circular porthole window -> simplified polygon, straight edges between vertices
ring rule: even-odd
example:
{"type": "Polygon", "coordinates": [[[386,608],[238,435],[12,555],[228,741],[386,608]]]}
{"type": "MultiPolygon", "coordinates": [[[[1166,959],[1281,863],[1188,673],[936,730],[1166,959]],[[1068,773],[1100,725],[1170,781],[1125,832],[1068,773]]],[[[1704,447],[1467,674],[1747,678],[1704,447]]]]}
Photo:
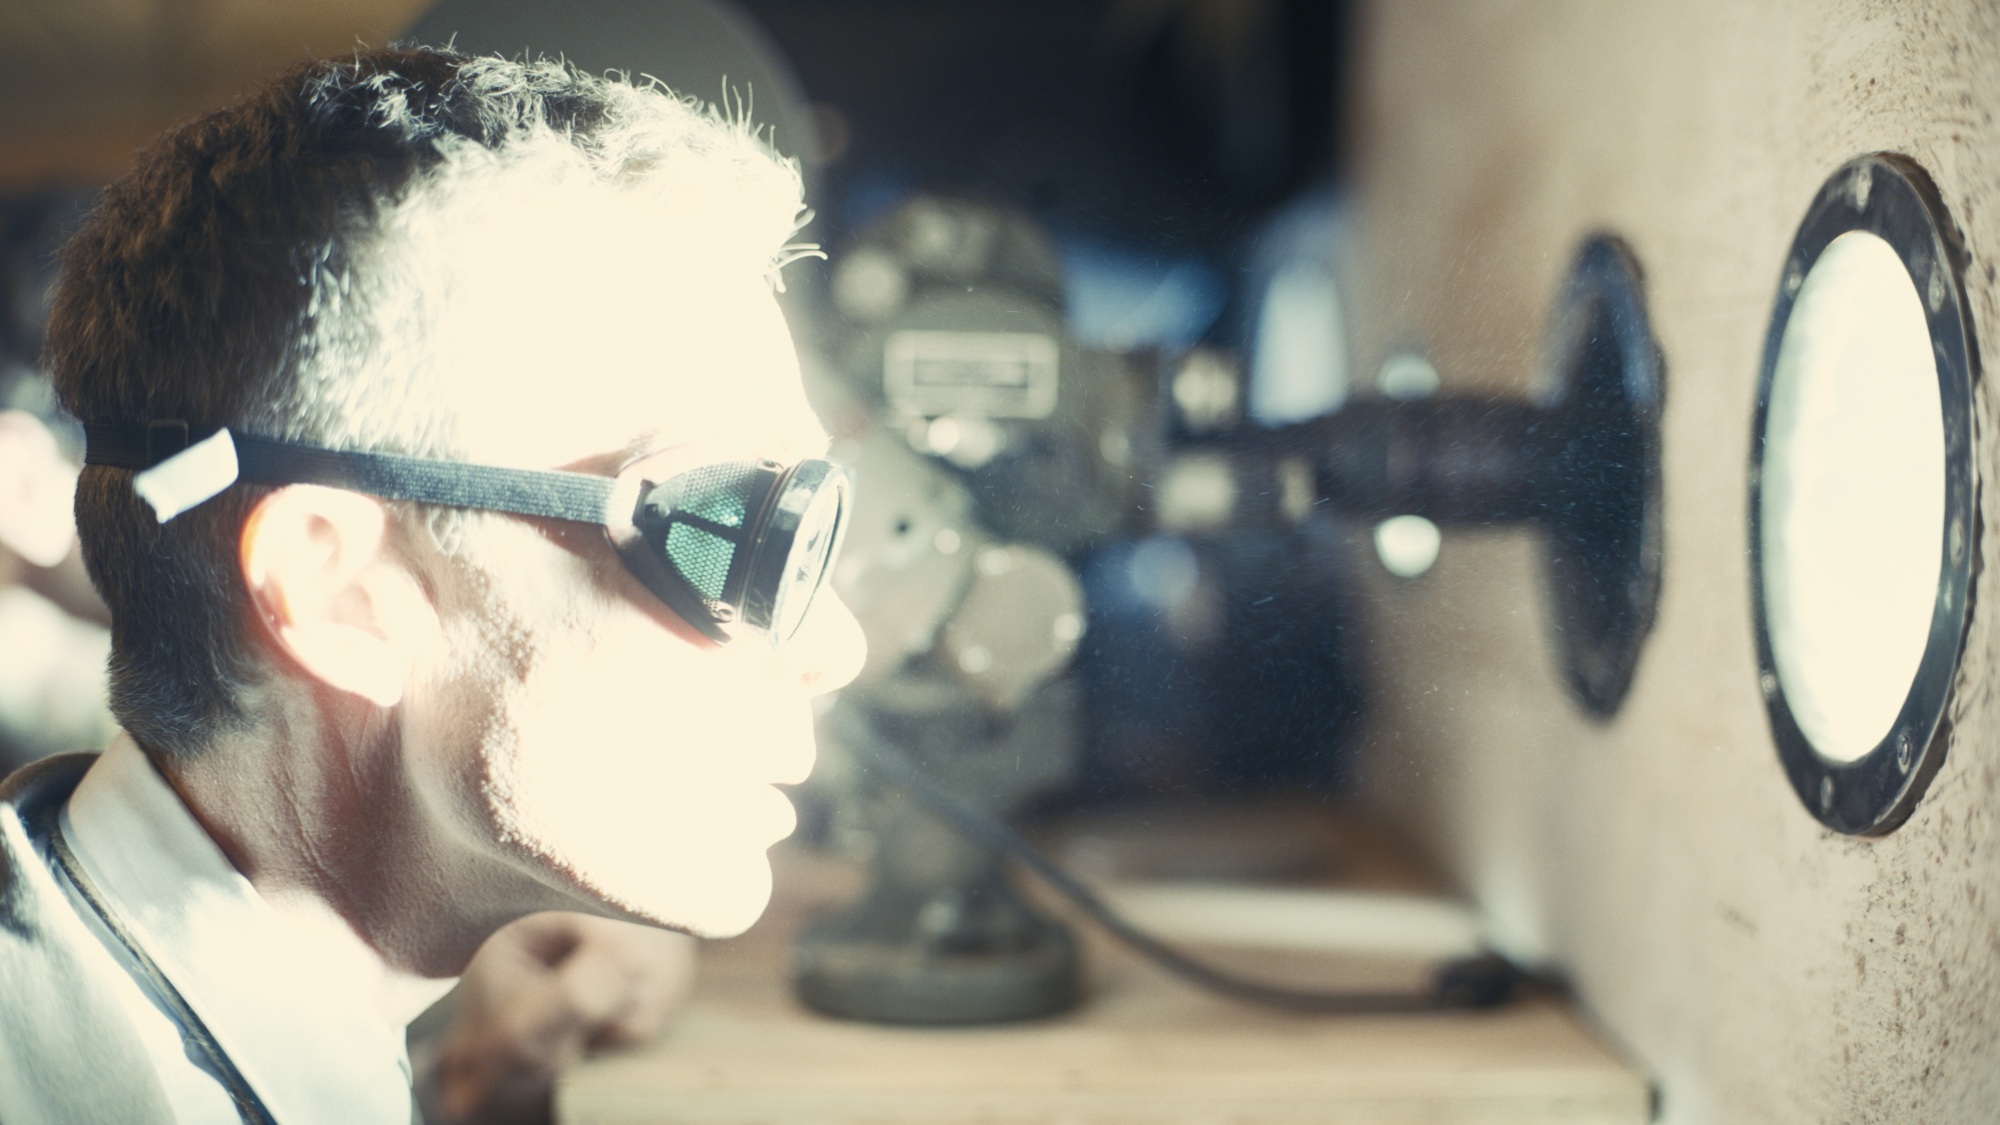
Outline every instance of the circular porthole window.
{"type": "Polygon", "coordinates": [[[1968,620],[1975,522],[1970,407],[1973,353],[1958,267],[1962,260],[1937,193],[1921,170],[1902,157],[1872,154],[1838,170],[1815,199],[1788,257],[1763,357],[1753,454],[1750,518],[1760,684],[1782,763],[1807,809],[1829,828],[1852,834],[1886,833],[1906,819],[1945,755],[1945,713],[1968,620]]]}
{"type": "Polygon", "coordinates": [[[1536,396],[1549,413],[1543,436],[1553,482],[1542,498],[1546,570],[1556,645],[1573,697],[1591,714],[1607,720],[1618,712],[1633,682],[1642,649],[1652,627],[1662,581],[1663,523],[1660,423],[1665,381],[1664,358],[1652,331],[1638,260],[1623,239],[1600,233],[1583,242],[1560,293],[1550,327],[1548,361],[1536,396]]]}

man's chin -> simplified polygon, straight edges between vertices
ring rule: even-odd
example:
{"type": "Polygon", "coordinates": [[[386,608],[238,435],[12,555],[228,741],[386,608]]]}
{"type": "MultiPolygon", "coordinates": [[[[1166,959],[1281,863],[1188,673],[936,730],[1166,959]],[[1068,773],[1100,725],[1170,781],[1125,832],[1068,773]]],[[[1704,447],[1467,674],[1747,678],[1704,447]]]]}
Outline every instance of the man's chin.
{"type": "Polygon", "coordinates": [[[585,892],[635,920],[678,930],[706,939],[730,938],[747,930],[762,916],[771,896],[772,876],[768,859],[760,852],[752,859],[719,863],[710,855],[705,865],[688,860],[647,865],[622,862],[579,864],[578,869],[585,892]]]}

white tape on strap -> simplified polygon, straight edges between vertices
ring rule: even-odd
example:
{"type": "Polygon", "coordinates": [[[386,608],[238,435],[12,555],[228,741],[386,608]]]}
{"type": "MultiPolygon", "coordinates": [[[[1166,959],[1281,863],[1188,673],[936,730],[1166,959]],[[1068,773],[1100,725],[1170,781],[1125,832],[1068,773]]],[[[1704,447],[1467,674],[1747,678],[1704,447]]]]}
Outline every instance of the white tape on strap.
{"type": "Polygon", "coordinates": [[[237,480],[239,469],[235,445],[228,430],[224,428],[158,464],[134,475],[134,491],[154,509],[157,519],[161,524],[217,495],[237,480]]]}

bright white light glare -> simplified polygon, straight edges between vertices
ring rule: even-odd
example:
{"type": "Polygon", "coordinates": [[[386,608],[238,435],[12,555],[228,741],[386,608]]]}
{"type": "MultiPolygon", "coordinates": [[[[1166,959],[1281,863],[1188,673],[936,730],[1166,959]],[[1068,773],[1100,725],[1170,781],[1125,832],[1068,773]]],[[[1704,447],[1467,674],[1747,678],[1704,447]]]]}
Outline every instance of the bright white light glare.
{"type": "Polygon", "coordinates": [[[1302,420],[1330,412],[1341,404],[1348,392],[1346,334],[1337,285],[1331,272],[1319,262],[1299,260],[1287,264],[1270,279],[1259,314],[1249,397],[1251,415],[1265,425],[1302,420]]]}
{"type": "Polygon", "coordinates": [[[976,469],[983,467],[1002,451],[1006,444],[1006,434],[989,420],[980,417],[944,415],[930,421],[923,429],[923,445],[928,450],[963,468],[976,469]]]}
{"type": "Polygon", "coordinates": [[[622,447],[637,433],[658,426],[656,447],[692,440],[718,441],[752,427],[762,439],[776,420],[803,434],[810,411],[796,388],[799,364],[764,271],[790,230],[775,229],[786,205],[734,176],[688,171],[684,183],[650,192],[584,185],[526,160],[464,176],[448,207],[418,199],[390,214],[381,239],[390,263],[377,270],[386,288],[376,296],[380,361],[405,374],[371,376],[370,393],[330,403],[346,427],[340,438],[372,448],[450,402],[454,437],[469,458],[525,467],[554,467],[622,447]],[[745,403],[771,412],[746,424],[745,403]],[[668,373],[721,372],[730,377],[668,377],[668,373]],[[704,216],[700,224],[672,220],[684,213],[704,216]]]}
{"type": "Polygon", "coordinates": [[[512,560],[493,574],[498,595],[541,629],[514,652],[484,648],[451,659],[476,659],[500,706],[482,736],[488,803],[507,837],[608,901],[704,936],[733,936],[757,920],[771,889],[766,849],[795,828],[794,808],[775,785],[798,784],[809,774],[816,756],[811,708],[797,677],[785,675],[785,658],[767,647],[733,646],[716,652],[678,640],[642,611],[596,613],[588,628],[561,628],[562,614],[590,584],[581,561],[562,557],[554,570],[532,562],[551,548],[535,545],[525,523],[482,527],[482,558],[512,560]]]}
{"type": "Polygon", "coordinates": [[[1241,393],[1239,372],[1234,362],[1209,349],[1196,349],[1188,354],[1171,380],[1171,395],[1182,416],[1192,428],[1199,430],[1213,429],[1234,420],[1239,408],[1241,393]]]}
{"type": "Polygon", "coordinates": [[[1226,525],[1234,509],[1237,490],[1233,471],[1227,459],[1216,455],[1195,453],[1175,457],[1163,468],[1155,493],[1156,514],[1160,527],[1174,531],[1199,531],[1216,529],[1226,525]]]}
{"type": "Polygon", "coordinates": [[[1405,401],[1426,398],[1436,393],[1442,381],[1434,365],[1425,357],[1417,353],[1405,351],[1392,354],[1384,362],[1377,376],[1378,389],[1386,396],[1405,401]]]}
{"type": "MultiPolygon", "coordinates": [[[[0,409],[0,482],[7,490],[7,499],[0,503],[0,543],[36,567],[52,568],[66,558],[77,540],[73,512],[78,469],[62,455],[51,432],[38,418],[22,409],[0,409]]],[[[15,646],[13,652],[37,652],[30,646],[15,646]]]]}
{"type": "Polygon", "coordinates": [[[1417,515],[1401,515],[1385,520],[1375,528],[1373,538],[1378,557],[1385,568],[1398,577],[1414,578],[1428,571],[1435,562],[1441,547],[1441,531],[1432,521],[1417,515]]]}
{"type": "Polygon", "coordinates": [[[1873,233],[1852,231],[1830,244],[1804,279],[1784,332],[1771,388],[1762,465],[1762,563],[1767,629],[1786,699],[1801,729],[1823,757],[1844,762],[1861,758],[1887,734],[1909,691],[1927,642],[1940,575],[1945,496],[1944,436],[1938,376],[1921,299],[1894,248],[1873,233]]]}

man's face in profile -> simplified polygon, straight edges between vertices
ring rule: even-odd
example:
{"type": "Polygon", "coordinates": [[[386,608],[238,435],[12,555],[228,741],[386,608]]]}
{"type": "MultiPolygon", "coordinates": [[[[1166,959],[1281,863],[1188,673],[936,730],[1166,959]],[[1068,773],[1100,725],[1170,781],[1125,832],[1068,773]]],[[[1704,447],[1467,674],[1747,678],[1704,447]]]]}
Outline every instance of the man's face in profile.
{"type": "MultiPolygon", "coordinates": [[[[652,921],[704,934],[736,933],[756,919],[769,895],[767,848],[793,829],[792,807],[774,785],[802,782],[814,763],[810,695],[842,684],[860,664],[859,627],[829,591],[821,593],[799,634],[777,650],[755,637],[718,647],[675,616],[623,568],[601,530],[581,525],[491,516],[475,526],[462,553],[472,574],[437,590],[442,643],[415,674],[404,710],[405,742],[422,748],[420,789],[467,828],[533,869],[552,870],[562,888],[652,921]]],[[[506,242],[461,239],[433,349],[447,385],[476,388],[460,422],[505,463],[612,475],[639,454],[685,455],[690,466],[744,455],[790,461],[821,454],[826,443],[802,391],[797,360],[766,277],[677,270],[675,261],[698,260],[701,248],[647,238],[643,212],[622,215],[602,204],[506,242]]]]}

